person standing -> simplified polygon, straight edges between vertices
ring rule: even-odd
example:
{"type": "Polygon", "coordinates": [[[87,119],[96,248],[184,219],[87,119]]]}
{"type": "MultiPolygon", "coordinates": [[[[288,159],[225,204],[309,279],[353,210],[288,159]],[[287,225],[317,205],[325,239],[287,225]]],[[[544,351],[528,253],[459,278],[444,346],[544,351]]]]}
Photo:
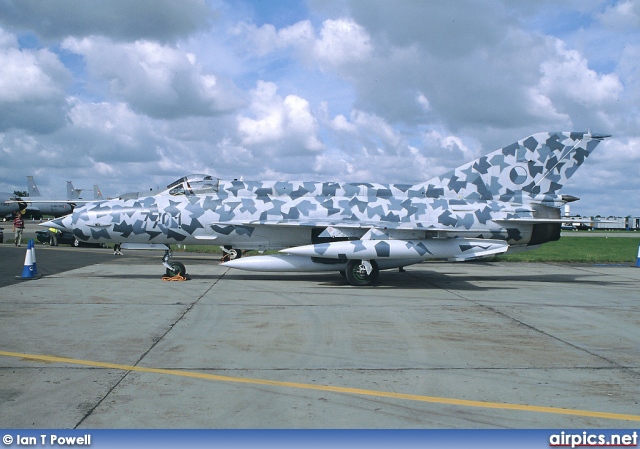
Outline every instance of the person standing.
{"type": "Polygon", "coordinates": [[[50,240],[49,242],[50,246],[58,246],[57,237],[57,235],[59,231],[55,228],[49,228],[50,240]]]}
{"type": "Polygon", "coordinates": [[[20,212],[18,212],[15,219],[14,218],[13,226],[13,230],[15,233],[15,245],[18,247],[22,246],[21,245],[21,241],[23,234],[25,225],[20,212]]]}

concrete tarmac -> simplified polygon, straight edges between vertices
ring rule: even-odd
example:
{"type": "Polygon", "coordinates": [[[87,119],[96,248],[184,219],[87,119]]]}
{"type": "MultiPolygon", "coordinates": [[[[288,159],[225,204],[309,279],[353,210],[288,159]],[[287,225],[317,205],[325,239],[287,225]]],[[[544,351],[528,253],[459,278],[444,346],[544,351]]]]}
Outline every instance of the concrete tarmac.
{"type": "MultiPolygon", "coordinates": [[[[117,258],[107,249],[37,246],[38,268],[45,274],[40,280],[5,282],[0,291],[0,423],[7,428],[603,428],[638,428],[640,421],[640,312],[639,300],[640,270],[635,267],[504,263],[426,263],[406,268],[406,272],[382,271],[378,287],[351,288],[339,274],[260,274],[235,271],[219,266],[215,256],[177,255],[173,258],[184,262],[192,279],[185,282],[162,282],[161,252],[128,252],[117,258]]],[[[2,279],[20,275],[25,251],[5,243],[0,248],[2,279]]]]}

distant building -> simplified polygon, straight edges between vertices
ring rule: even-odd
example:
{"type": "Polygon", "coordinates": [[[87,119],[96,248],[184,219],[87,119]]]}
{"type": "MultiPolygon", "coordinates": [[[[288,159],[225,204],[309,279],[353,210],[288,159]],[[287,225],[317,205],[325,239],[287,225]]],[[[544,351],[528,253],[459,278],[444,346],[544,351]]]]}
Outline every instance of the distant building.
{"type": "Polygon", "coordinates": [[[564,230],[576,230],[580,229],[585,230],[624,230],[635,231],[640,230],[640,217],[633,217],[629,215],[625,217],[611,216],[605,218],[598,215],[589,217],[573,216],[570,215],[570,205],[566,204],[564,212],[563,219],[566,218],[567,222],[563,223],[561,228],[564,230]]]}

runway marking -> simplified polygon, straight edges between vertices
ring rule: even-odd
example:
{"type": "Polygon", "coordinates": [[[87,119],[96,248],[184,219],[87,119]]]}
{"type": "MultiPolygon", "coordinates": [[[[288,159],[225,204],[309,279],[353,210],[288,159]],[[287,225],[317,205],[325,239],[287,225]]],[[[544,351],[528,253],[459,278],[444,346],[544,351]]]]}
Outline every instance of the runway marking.
{"type": "Polygon", "coordinates": [[[152,368],[70,358],[46,355],[28,354],[4,351],[0,351],[0,356],[19,358],[27,360],[48,363],[63,363],[145,373],[151,373],[225,382],[269,386],[357,395],[380,397],[439,404],[492,409],[509,410],[567,415],[629,421],[640,421],[640,415],[624,414],[552,407],[470,400],[399,393],[344,387],[325,385],[317,385],[302,383],[250,378],[244,378],[170,369],[152,368]]]}

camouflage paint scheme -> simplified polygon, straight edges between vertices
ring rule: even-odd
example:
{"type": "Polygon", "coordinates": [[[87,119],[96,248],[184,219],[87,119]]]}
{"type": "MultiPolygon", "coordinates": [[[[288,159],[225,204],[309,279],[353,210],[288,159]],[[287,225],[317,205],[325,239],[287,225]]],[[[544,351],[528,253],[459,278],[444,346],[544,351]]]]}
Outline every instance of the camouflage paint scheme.
{"type": "MultiPolygon", "coordinates": [[[[471,259],[559,239],[560,206],[577,198],[560,195],[561,188],[605,136],[578,133],[538,133],[507,146],[424,183],[412,184],[376,184],[370,183],[221,181],[205,175],[190,175],[169,185],[167,189],[151,196],[95,202],[76,209],[72,214],[43,225],[73,231],[80,241],[113,243],[210,244],[246,249],[281,249],[287,254],[324,259],[388,260],[383,267],[397,267],[429,258],[471,259]]],[[[239,260],[227,264],[243,269],[239,260]]]]}

